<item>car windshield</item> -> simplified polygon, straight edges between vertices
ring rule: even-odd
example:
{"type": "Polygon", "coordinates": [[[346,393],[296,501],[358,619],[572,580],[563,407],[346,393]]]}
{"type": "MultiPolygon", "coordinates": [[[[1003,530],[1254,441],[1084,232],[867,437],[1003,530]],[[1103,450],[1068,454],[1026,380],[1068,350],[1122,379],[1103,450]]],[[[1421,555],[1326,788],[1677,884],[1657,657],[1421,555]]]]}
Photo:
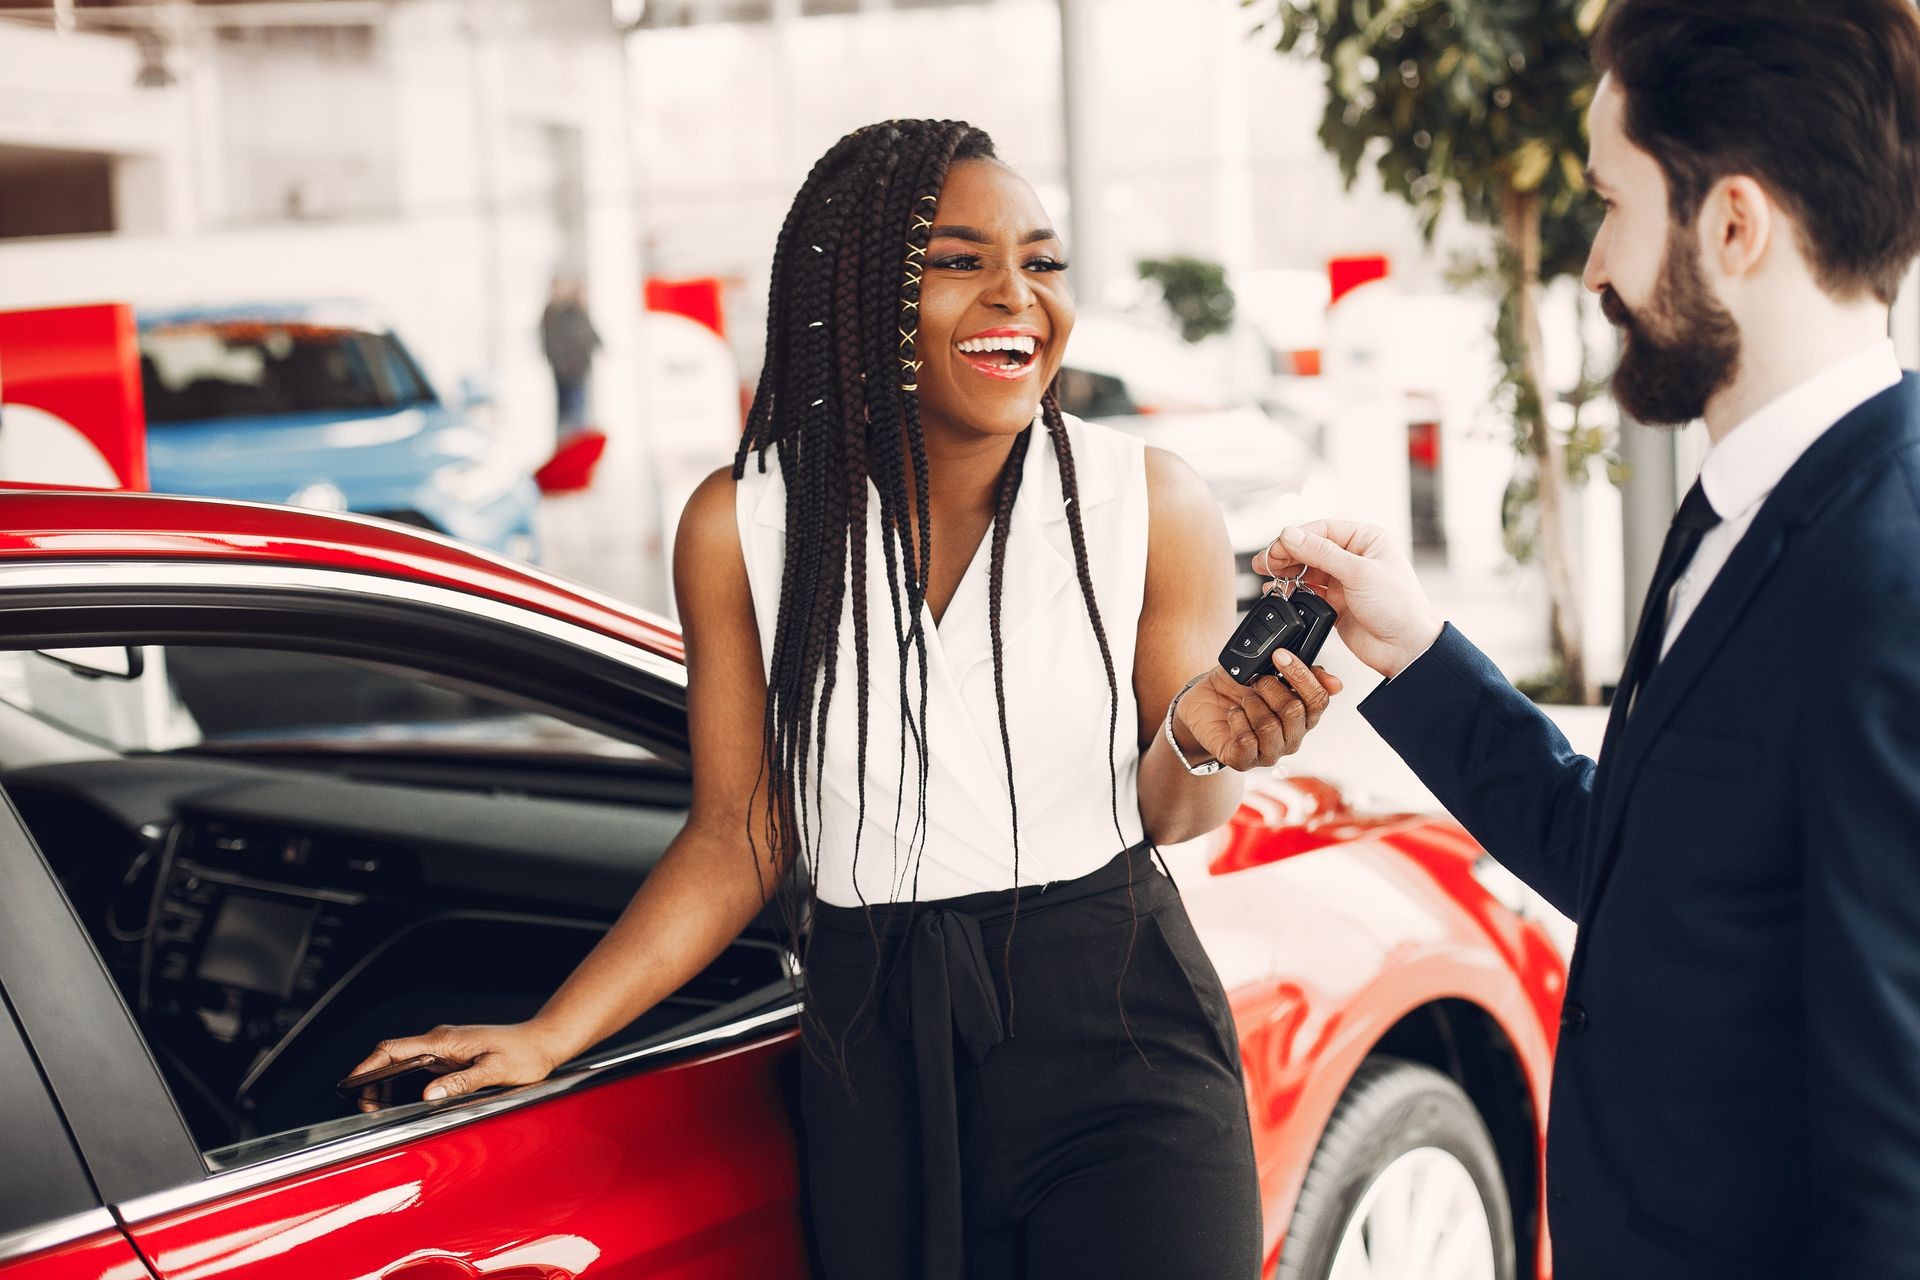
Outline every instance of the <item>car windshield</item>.
{"type": "Polygon", "coordinates": [[[37,651],[0,651],[0,702],[68,735],[116,753],[200,750],[244,753],[286,751],[368,752],[645,762],[657,759],[640,746],[496,695],[483,695],[440,677],[386,664],[285,650],[203,645],[142,646],[134,678],[106,677],[37,651]]]}
{"type": "Polygon", "coordinates": [[[351,327],[275,321],[226,320],[158,323],[144,328],[139,339],[147,421],[159,424],[226,418],[326,412],[371,412],[405,407],[432,399],[425,380],[403,346],[391,335],[351,327]]]}

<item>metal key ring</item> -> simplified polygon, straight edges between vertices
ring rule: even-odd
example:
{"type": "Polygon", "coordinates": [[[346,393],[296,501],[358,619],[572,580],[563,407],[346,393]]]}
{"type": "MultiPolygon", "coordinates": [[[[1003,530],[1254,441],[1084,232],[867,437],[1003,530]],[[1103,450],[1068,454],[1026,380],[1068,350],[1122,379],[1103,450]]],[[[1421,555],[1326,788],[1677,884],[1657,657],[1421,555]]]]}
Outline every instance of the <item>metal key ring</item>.
{"type": "Polygon", "coordinates": [[[1269,580],[1261,590],[1262,597],[1278,593],[1283,599],[1290,599],[1296,591],[1306,590],[1308,594],[1315,594],[1306,583],[1306,571],[1304,567],[1301,573],[1292,578],[1283,578],[1270,575],[1269,580]]]}

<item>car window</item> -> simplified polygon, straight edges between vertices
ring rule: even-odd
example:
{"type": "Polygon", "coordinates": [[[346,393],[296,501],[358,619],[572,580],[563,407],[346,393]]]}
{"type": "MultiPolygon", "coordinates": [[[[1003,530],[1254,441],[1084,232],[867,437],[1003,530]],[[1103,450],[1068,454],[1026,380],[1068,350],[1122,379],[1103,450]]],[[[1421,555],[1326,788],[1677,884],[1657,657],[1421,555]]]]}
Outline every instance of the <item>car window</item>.
{"type": "Polygon", "coordinates": [[[56,653],[0,650],[0,701],[68,734],[117,752],[163,752],[196,749],[260,750],[311,747],[452,754],[643,761],[656,759],[645,748],[553,715],[404,668],[299,651],[228,646],[142,646],[139,675],[129,680],[82,670],[56,653]]]}
{"type": "MultiPolygon", "coordinates": [[[[391,661],[254,645],[145,645],[0,652],[0,701],[24,715],[0,718],[5,789],[113,981],[207,1169],[232,1169],[387,1128],[445,1108],[413,1101],[364,1116],[334,1086],[381,1039],[450,1024],[517,1022],[533,1015],[590,950],[686,821],[686,793],[643,747],[499,692],[391,661]],[[55,729],[90,751],[19,768],[30,720],[36,745],[55,729]],[[308,767],[329,752],[362,753],[352,768],[308,767]],[[278,747],[297,751],[293,767],[260,768],[278,747]],[[536,755],[547,769],[497,768],[536,755]]],[[[739,938],[694,979],[581,1057],[585,1063],[721,1026],[790,992],[793,969],[780,942],[766,934],[739,938]]],[[[476,648],[465,655],[474,672],[511,659],[476,648]]],[[[636,692],[608,684],[609,698],[636,692]]]]}
{"type": "Polygon", "coordinates": [[[147,420],[156,424],[300,413],[380,411],[430,401],[431,394],[413,361],[393,335],[337,326],[257,321],[194,321],[153,324],[142,330],[140,341],[147,420]]]}
{"type": "Polygon", "coordinates": [[[1062,367],[1058,375],[1057,390],[1060,406],[1067,413],[1089,420],[1133,416],[1139,411],[1120,378],[1067,365],[1062,367]]]}

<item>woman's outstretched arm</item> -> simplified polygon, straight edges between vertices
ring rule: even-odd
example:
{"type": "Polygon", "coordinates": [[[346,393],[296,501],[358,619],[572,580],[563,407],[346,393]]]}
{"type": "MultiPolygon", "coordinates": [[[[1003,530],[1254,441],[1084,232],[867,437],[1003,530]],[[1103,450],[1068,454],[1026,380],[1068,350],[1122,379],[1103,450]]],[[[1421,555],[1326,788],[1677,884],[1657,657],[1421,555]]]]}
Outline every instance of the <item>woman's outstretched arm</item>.
{"type": "Polygon", "coordinates": [[[1147,836],[1160,844],[1178,843],[1212,831],[1231,816],[1243,796],[1242,772],[1268,767],[1295,751],[1340,687],[1339,679],[1290,659],[1291,664],[1251,687],[1240,686],[1218,667],[1217,656],[1238,622],[1234,598],[1234,562],[1222,514],[1209,489],[1189,464],[1162,449],[1146,450],[1149,534],[1145,592],[1137,637],[1134,677],[1142,755],[1139,778],[1140,811],[1147,836]],[[1210,776],[1192,777],[1166,742],[1163,725],[1169,703],[1193,677],[1206,677],[1181,698],[1174,729],[1182,752],[1191,764],[1218,758],[1228,767],[1210,776]]]}
{"type": "Polygon", "coordinates": [[[703,482],[685,508],[675,546],[675,582],[688,658],[688,709],[693,765],[693,800],[688,821],[612,927],[536,1015],[526,1022],[501,1026],[440,1026],[422,1035],[382,1041],[355,1073],[424,1052],[473,1064],[433,1082],[434,1096],[454,1096],[489,1086],[528,1083],[545,1077],[552,1069],[619,1030],[689,981],[727,947],[760,909],[779,872],[747,845],[747,824],[759,763],[766,690],[759,640],[734,513],[735,482],[724,468],[703,482]]]}

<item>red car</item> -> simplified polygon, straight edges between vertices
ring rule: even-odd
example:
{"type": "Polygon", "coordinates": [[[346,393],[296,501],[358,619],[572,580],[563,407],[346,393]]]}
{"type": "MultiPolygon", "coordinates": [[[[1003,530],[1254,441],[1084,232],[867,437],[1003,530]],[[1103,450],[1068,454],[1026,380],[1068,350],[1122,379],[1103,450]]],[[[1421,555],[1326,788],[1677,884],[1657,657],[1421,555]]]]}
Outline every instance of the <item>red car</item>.
{"type": "MultiPolygon", "coordinates": [[[[801,1277],[808,1272],[794,1123],[796,976],[774,919],[765,918],[676,996],[539,1084],[360,1115],[333,1087],[376,1039],[447,1023],[515,1020],[531,1014],[615,917],[683,822],[689,791],[681,641],[660,621],[482,552],[377,520],[235,503],[134,494],[9,488],[0,501],[0,885],[0,1280],[327,1278],[801,1277]]],[[[1260,777],[1229,828],[1165,853],[1234,1002],[1263,1185],[1270,1276],[1491,1280],[1548,1273],[1540,1203],[1543,1106],[1564,970],[1549,938],[1481,885],[1482,850],[1451,821],[1354,812],[1329,784],[1260,777]]]]}

